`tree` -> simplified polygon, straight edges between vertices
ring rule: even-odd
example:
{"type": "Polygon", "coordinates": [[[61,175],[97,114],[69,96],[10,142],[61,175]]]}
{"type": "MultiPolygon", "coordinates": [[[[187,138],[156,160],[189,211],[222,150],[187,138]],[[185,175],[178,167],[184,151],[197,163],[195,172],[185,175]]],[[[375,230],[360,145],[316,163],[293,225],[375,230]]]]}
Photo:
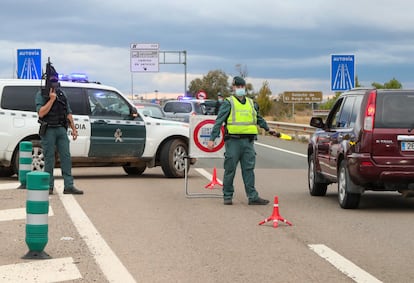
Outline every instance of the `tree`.
{"type": "Polygon", "coordinates": [[[245,65],[240,64],[236,64],[236,66],[235,67],[238,74],[240,76],[243,78],[246,78],[248,74],[247,66],[245,65]]]}
{"type": "Polygon", "coordinates": [[[257,98],[257,102],[259,106],[259,113],[263,116],[264,116],[268,115],[272,107],[272,102],[270,98],[270,96],[272,93],[270,89],[269,84],[267,81],[264,81],[260,90],[259,91],[257,98]]]}
{"type": "Polygon", "coordinates": [[[400,89],[402,88],[402,84],[396,79],[394,78],[387,82],[383,84],[383,85],[379,83],[375,82],[372,83],[372,86],[378,89],[400,89]]]}
{"type": "Polygon", "coordinates": [[[201,90],[205,91],[207,95],[207,98],[216,99],[219,92],[226,97],[230,95],[230,91],[228,81],[228,77],[223,71],[219,70],[212,70],[214,71],[209,71],[207,75],[206,75],[201,79],[197,78],[190,82],[189,89],[190,93],[194,96],[201,90]]]}
{"type": "Polygon", "coordinates": [[[335,103],[341,93],[342,92],[336,92],[334,96],[330,98],[324,103],[319,106],[319,109],[326,110],[330,110],[335,103]]]}

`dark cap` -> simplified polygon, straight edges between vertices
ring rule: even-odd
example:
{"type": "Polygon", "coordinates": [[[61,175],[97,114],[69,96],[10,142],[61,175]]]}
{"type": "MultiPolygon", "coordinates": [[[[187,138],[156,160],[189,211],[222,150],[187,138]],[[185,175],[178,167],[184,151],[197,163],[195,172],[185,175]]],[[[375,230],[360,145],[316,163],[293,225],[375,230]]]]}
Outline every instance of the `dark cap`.
{"type": "Polygon", "coordinates": [[[224,97],[223,96],[220,92],[216,94],[218,95],[216,96],[220,97],[224,97]]]}
{"type": "Polygon", "coordinates": [[[246,84],[245,80],[241,77],[237,76],[233,78],[233,80],[232,84],[236,86],[245,86],[246,84]]]}

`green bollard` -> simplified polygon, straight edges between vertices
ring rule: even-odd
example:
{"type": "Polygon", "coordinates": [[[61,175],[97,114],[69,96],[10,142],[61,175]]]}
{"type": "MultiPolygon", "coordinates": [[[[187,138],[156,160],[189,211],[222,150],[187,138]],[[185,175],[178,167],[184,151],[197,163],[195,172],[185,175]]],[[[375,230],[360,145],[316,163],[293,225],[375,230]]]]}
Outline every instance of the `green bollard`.
{"type": "Polygon", "coordinates": [[[19,169],[18,176],[20,183],[20,187],[19,185],[18,189],[26,189],[27,177],[26,178],[27,173],[31,172],[32,166],[32,142],[28,141],[21,141],[19,145],[19,169]]]}
{"type": "Polygon", "coordinates": [[[26,211],[27,215],[26,224],[26,236],[25,241],[30,251],[22,258],[25,259],[48,259],[51,257],[43,251],[48,241],[48,223],[49,201],[49,181],[50,177],[49,173],[38,171],[27,173],[27,192],[26,211]]]}

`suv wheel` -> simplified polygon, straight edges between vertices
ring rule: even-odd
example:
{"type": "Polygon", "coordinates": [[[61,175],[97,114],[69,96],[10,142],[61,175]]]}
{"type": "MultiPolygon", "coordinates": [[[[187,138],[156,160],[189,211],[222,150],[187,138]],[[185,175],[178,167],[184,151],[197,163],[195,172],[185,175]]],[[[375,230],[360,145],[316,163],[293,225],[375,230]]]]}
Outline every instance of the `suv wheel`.
{"type": "Polygon", "coordinates": [[[341,207],[345,209],[353,209],[358,207],[361,195],[362,194],[356,193],[349,193],[348,190],[349,186],[352,185],[352,181],[349,177],[349,173],[347,168],[347,164],[346,160],[342,160],[341,164],[340,164],[338,180],[338,200],[341,207]]]}
{"type": "Polygon", "coordinates": [[[318,173],[316,171],[314,154],[312,154],[309,159],[308,166],[308,183],[309,191],[310,195],[315,196],[326,196],[327,186],[329,184],[317,182],[318,177],[318,173]]]}
{"type": "Polygon", "coordinates": [[[189,166],[185,169],[185,159],[188,155],[188,147],[186,143],[178,139],[168,141],[163,147],[160,156],[161,166],[165,176],[169,178],[180,178],[184,177],[185,171],[189,166]]]}

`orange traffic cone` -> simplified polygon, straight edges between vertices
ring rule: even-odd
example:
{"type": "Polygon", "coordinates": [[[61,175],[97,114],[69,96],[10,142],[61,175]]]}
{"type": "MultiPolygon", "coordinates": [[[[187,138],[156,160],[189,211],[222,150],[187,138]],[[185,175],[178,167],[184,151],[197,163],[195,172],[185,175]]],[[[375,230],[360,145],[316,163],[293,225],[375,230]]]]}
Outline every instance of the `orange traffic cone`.
{"type": "Polygon", "coordinates": [[[279,211],[278,197],[276,196],[275,195],[274,202],[274,206],[272,215],[259,223],[259,225],[261,225],[270,221],[273,220],[273,227],[276,228],[278,227],[278,221],[281,221],[289,225],[290,226],[292,226],[292,223],[291,223],[282,217],[280,216],[279,211]]]}
{"type": "Polygon", "coordinates": [[[209,184],[208,183],[205,187],[205,188],[212,189],[216,186],[215,185],[223,186],[223,185],[217,178],[216,166],[215,168],[214,166],[212,180],[209,184]]]}

